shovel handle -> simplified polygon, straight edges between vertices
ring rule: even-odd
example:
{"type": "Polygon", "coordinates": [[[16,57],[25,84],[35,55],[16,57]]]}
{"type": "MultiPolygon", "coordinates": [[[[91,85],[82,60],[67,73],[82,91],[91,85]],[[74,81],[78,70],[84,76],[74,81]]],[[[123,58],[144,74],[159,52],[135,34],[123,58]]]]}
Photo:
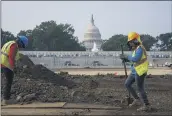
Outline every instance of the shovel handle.
{"type": "MultiPolygon", "coordinates": [[[[127,77],[127,72],[126,65],[125,61],[123,61],[125,73],[126,79],[127,77]]],[[[121,43],[121,48],[122,54],[124,54],[123,45],[121,43]]]]}
{"type": "MultiPolygon", "coordinates": [[[[125,73],[126,79],[128,77],[127,72],[126,65],[125,61],[123,61],[125,73]]],[[[128,90],[129,94],[127,100],[128,102],[128,106],[130,104],[131,100],[130,92],[128,90]]],[[[124,54],[123,45],[121,45],[121,49],[123,55],[124,54]]]]}

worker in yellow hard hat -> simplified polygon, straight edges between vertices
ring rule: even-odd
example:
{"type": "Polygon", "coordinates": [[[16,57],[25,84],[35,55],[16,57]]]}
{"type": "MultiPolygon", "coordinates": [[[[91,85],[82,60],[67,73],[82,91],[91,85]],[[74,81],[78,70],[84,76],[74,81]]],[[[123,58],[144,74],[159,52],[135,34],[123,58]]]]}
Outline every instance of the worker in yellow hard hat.
{"type": "Polygon", "coordinates": [[[131,73],[128,77],[125,82],[125,86],[132,95],[134,98],[134,99],[133,103],[129,104],[129,107],[132,107],[141,104],[143,101],[144,105],[140,108],[136,110],[139,111],[151,110],[150,109],[150,104],[147,98],[147,96],[144,89],[144,80],[147,74],[148,70],[148,65],[147,54],[145,49],[140,38],[140,36],[139,34],[135,32],[132,32],[128,34],[128,40],[127,44],[129,48],[132,52],[132,55],[121,54],[120,57],[123,61],[127,62],[131,62],[131,73]],[[135,81],[137,81],[136,82],[140,96],[140,97],[138,96],[136,92],[133,88],[132,85],[135,81]]]}

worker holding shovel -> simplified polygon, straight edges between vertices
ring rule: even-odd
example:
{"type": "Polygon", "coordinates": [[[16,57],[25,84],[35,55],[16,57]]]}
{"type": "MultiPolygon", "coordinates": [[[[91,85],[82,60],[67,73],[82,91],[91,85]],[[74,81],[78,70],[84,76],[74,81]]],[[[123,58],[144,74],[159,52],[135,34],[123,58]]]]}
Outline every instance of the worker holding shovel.
{"type": "Polygon", "coordinates": [[[10,94],[12,82],[13,82],[14,72],[13,72],[15,64],[15,61],[19,59],[19,48],[25,48],[28,44],[28,38],[24,36],[18,36],[16,40],[12,41],[10,41],[4,44],[1,50],[1,70],[4,74],[6,78],[5,89],[4,87],[3,96],[3,100],[1,104],[2,105],[6,105],[10,103],[10,101],[9,100],[11,95],[10,94]]]}
{"type": "Polygon", "coordinates": [[[128,40],[127,44],[129,48],[132,52],[132,55],[120,54],[120,59],[121,59],[126,62],[131,62],[131,73],[128,77],[125,82],[125,86],[127,89],[131,94],[134,98],[134,100],[130,105],[129,103],[129,107],[131,107],[139,105],[143,102],[145,104],[140,108],[136,110],[139,111],[145,111],[150,110],[150,106],[149,102],[147,98],[147,96],[144,89],[144,80],[147,74],[148,70],[148,65],[147,54],[145,49],[141,41],[140,36],[139,34],[135,32],[132,32],[128,34],[128,40]],[[133,89],[132,85],[135,81],[137,81],[136,82],[141,99],[140,98],[137,94],[135,90],[133,89]]]}

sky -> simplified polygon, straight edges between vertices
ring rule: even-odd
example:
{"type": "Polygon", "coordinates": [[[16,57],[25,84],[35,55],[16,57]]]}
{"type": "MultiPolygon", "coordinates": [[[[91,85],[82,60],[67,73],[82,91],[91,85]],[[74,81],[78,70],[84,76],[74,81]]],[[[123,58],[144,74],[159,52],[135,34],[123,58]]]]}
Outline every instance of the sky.
{"type": "Polygon", "coordinates": [[[107,39],[111,37],[116,34],[123,34],[127,35],[129,32],[133,31],[137,32],[141,34],[149,34],[155,37],[162,33],[172,32],[172,1],[2,1],[1,16],[1,26],[4,31],[9,31],[15,35],[15,37],[20,30],[25,30],[32,29],[38,25],[45,21],[54,20],[57,24],[62,23],[69,23],[74,27],[75,31],[75,36],[79,36],[78,37],[81,42],[84,38],[84,32],[86,32],[88,24],[90,23],[91,16],[93,13],[95,24],[98,28],[102,36],[102,39],[107,39]]]}

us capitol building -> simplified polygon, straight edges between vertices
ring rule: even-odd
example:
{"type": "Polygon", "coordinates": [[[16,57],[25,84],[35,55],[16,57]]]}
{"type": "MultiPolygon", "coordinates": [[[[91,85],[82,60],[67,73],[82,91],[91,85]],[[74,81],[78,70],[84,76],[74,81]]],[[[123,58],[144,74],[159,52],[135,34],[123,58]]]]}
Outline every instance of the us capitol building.
{"type": "Polygon", "coordinates": [[[101,38],[101,34],[99,30],[95,25],[93,15],[91,17],[90,23],[88,24],[86,32],[84,33],[84,37],[83,44],[86,48],[86,51],[95,51],[93,50],[101,51],[101,45],[103,44],[103,40],[101,38]]]}

